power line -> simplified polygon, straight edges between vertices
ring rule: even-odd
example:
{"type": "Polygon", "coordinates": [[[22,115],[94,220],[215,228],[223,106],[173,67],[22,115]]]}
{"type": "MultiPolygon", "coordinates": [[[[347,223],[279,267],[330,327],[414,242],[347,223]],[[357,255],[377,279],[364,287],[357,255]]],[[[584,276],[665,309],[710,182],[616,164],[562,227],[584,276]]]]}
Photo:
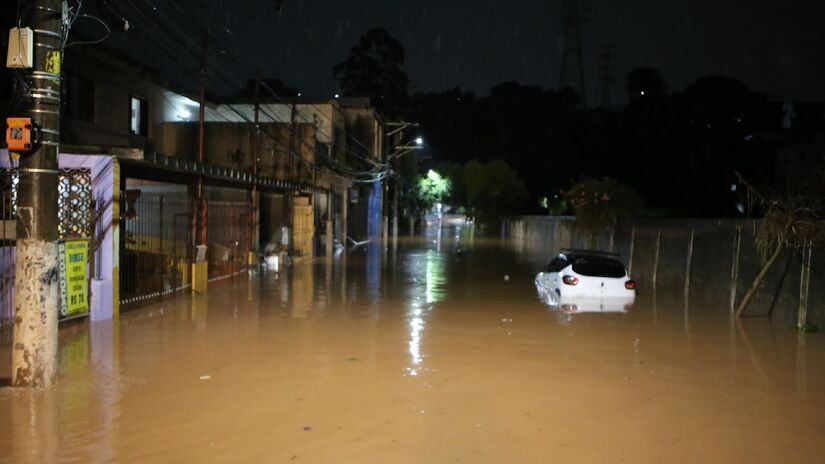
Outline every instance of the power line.
{"type": "MultiPolygon", "coordinates": [[[[291,148],[286,146],[275,137],[270,134],[265,130],[263,130],[259,127],[258,129],[277,144],[278,144],[287,149],[288,156],[301,158],[300,155],[295,153],[291,148]]],[[[167,49],[166,45],[150,35],[149,39],[153,41],[159,47],[168,51],[173,57],[175,53],[167,49]]],[[[253,123],[251,121],[229,104],[229,107],[248,123],[253,123]]],[[[227,122],[233,122],[219,113],[221,112],[214,112],[215,116],[220,118],[227,122]]],[[[164,99],[171,104],[174,108],[179,109],[164,95],[163,94],[164,99]]],[[[195,76],[187,74],[192,80],[198,80],[195,76]]],[[[182,68],[183,66],[179,61],[175,61],[176,64],[182,68]]]]}
{"type": "MultiPolygon", "coordinates": [[[[172,27],[177,34],[173,34],[171,30],[156,22],[152,22],[141,9],[130,0],[128,4],[138,13],[142,20],[153,25],[156,30],[160,29],[170,38],[175,39],[175,35],[179,36],[176,42],[182,41],[187,50],[192,54],[197,56],[188,33],[184,31],[162,11],[148,0],[145,2],[151,7],[153,12],[157,14],[172,27]]],[[[213,63],[210,67],[214,72],[209,73],[209,80],[216,84],[220,84],[214,79],[219,78],[228,83],[232,82],[232,77],[227,75],[224,70],[213,63]]],[[[355,151],[353,147],[344,146],[348,153],[368,162],[376,167],[381,167],[383,172],[388,170],[386,166],[376,165],[369,157],[355,151]]],[[[232,105],[225,102],[223,104],[242,119],[250,124],[254,124],[249,118],[232,105]]],[[[346,169],[347,174],[359,176],[375,174],[375,170],[365,171],[358,171],[346,169]]],[[[171,56],[175,56],[174,52],[168,49],[167,45],[150,36],[148,37],[171,56]]],[[[234,54],[226,53],[224,54],[243,67],[247,67],[245,63],[241,62],[234,54]]],[[[265,88],[277,99],[286,104],[271,87],[264,83],[265,88]]],[[[332,166],[344,170],[340,163],[322,155],[332,166]]],[[[263,112],[275,122],[286,122],[281,121],[262,107],[263,112]]],[[[262,132],[278,144],[283,145],[279,140],[267,132],[262,132]]],[[[214,43],[221,50],[227,50],[222,45],[212,38],[210,42],[214,43]]],[[[218,111],[212,111],[215,115],[225,120],[230,121],[218,111]]],[[[196,25],[200,26],[200,23],[194,20],[194,15],[185,15],[196,25]]],[[[292,150],[288,148],[289,155],[301,157],[292,150]]],[[[179,13],[185,13],[180,6],[174,5],[179,13]]],[[[303,114],[297,113],[304,121],[310,122],[303,114]]],[[[306,141],[300,138],[299,143],[310,145],[306,141]]],[[[361,142],[353,138],[356,143],[367,149],[361,142]]],[[[182,66],[179,60],[175,60],[177,65],[182,66]]],[[[188,71],[184,70],[187,76],[191,77],[188,71]]],[[[316,157],[320,153],[315,150],[316,157]]],[[[311,144],[309,148],[315,148],[311,144]]],[[[318,109],[315,105],[310,106],[318,109]]],[[[215,61],[210,60],[210,64],[215,61]]]]}
{"type": "MultiPolygon", "coordinates": [[[[247,64],[243,62],[233,54],[229,53],[226,48],[210,35],[210,42],[216,45],[218,49],[222,50],[224,54],[241,67],[247,67],[246,72],[255,74],[253,70],[249,69],[247,64]]],[[[370,153],[371,149],[367,147],[359,140],[347,132],[345,135],[350,141],[366,150],[358,155],[363,158],[371,158],[370,153]]],[[[201,28],[204,26],[195,19],[195,15],[184,11],[181,7],[173,3],[177,11],[187,18],[196,26],[201,28]]],[[[271,95],[283,104],[288,104],[266,82],[261,81],[262,85],[271,95]]],[[[296,28],[304,40],[308,41],[316,54],[320,54],[317,49],[301,28],[296,25],[296,28]]],[[[161,12],[158,13],[169,23],[183,36],[188,35],[178,27],[176,23],[167,17],[161,12]]],[[[332,134],[326,133],[319,128],[319,132],[327,138],[332,139],[332,134]]],[[[306,122],[311,123],[315,121],[309,121],[301,112],[297,115],[306,122]]],[[[304,104],[316,110],[320,109],[314,104],[304,104]]],[[[222,29],[234,38],[234,36],[227,28],[223,27],[222,29]]],[[[215,15],[208,13],[208,19],[213,19],[215,15]]],[[[149,0],[144,0],[148,3],[154,7],[149,0]]],[[[345,147],[345,149],[354,150],[353,148],[345,147]]],[[[372,162],[370,159],[366,161],[372,162]]],[[[335,109],[340,112],[340,109],[335,109]]]]}

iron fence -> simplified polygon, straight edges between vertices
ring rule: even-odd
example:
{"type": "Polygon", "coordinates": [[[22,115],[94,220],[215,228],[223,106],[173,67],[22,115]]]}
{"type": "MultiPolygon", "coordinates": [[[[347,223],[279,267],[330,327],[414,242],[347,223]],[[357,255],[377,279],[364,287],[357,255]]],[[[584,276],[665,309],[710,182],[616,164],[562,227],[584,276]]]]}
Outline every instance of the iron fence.
{"type": "Polygon", "coordinates": [[[184,195],[168,195],[144,192],[140,190],[126,190],[121,196],[124,206],[121,217],[120,272],[120,303],[124,306],[160,297],[191,288],[191,258],[190,235],[192,216],[192,202],[184,195]]]}

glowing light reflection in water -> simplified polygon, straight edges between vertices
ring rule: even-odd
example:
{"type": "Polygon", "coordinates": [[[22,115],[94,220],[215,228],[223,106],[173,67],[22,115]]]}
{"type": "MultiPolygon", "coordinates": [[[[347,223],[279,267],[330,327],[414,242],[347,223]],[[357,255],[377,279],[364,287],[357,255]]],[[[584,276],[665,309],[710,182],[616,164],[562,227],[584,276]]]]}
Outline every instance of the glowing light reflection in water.
{"type": "Polygon", "coordinates": [[[444,255],[439,251],[441,246],[440,233],[433,241],[434,247],[418,253],[412,254],[408,257],[407,269],[415,284],[410,288],[409,303],[407,315],[409,327],[409,335],[408,350],[410,358],[410,366],[405,370],[409,375],[416,376],[424,370],[423,363],[422,345],[425,326],[425,311],[433,310],[433,305],[444,299],[445,271],[444,255]]]}

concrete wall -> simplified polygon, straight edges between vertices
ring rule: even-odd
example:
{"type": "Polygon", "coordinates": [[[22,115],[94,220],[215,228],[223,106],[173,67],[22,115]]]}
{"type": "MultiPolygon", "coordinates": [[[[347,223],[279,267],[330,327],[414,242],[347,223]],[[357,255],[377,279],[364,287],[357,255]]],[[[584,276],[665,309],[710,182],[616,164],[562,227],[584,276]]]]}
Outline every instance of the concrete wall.
{"type": "Polygon", "coordinates": [[[116,228],[119,223],[119,216],[115,208],[114,196],[119,188],[119,181],[116,166],[116,160],[109,156],[97,156],[66,154],[61,154],[59,160],[61,168],[70,168],[86,167],[91,169],[93,182],[93,197],[103,201],[103,208],[99,211],[101,215],[96,233],[100,241],[97,245],[97,252],[89,258],[96,259],[97,265],[94,276],[90,276],[91,282],[90,316],[93,321],[98,321],[112,318],[119,310],[119,302],[115,294],[117,268],[118,264],[117,260],[119,244],[115,241],[117,234],[116,228]]]}
{"type": "MultiPolygon", "coordinates": [[[[756,250],[754,238],[759,224],[758,220],[711,220],[643,219],[624,224],[595,238],[594,248],[618,253],[628,268],[632,278],[638,282],[640,295],[651,292],[655,289],[659,305],[685,305],[685,289],[687,285],[687,303],[725,312],[732,311],[731,300],[738,304],[761,268],[762,261],[756,250]],[[692,234],[693,238],[691,266],[687,266],[692,234]],[[733,272],[738,255],[738,273],[733,272]]],[[[512,219],[502,227],[502,232],[509,240],[538,271],[562,248],[589,248],[586,235],[576,231],[574,218],[529,216],[512,219]]],[[[795,323],[799,306],[802,263],[797,253],[787,252],[774,266],[752,302],[747,314],[764,316],[770,314],[772,318],[788,324],[795,323]]],[[[814,250],[808,300],[808,320],[825,327],[825,273],[815,272],[821,266],[825,266],[825,250],[814,250]]]]}
{"type": "MultiPolygon", "coordinates": [[[[329,101],[307,102],[296,102],[294,108],[296,124],[309,124],[317,127],[317,141],[330,146],[335,144],[336,134],[340,133],[337,129],[344,129],[345,122],[335,100],[329,101]]],[[[205,115],[207,122],[231,122],[242,123],[254,120],[254,105],[246,103],[227,105],[217,105],[206,108],[205,115]]],[[[292,119],[294,106],[290,103],[260,103],[259,119],[260,123],[289,123],[292,119]]],[[[185,120],[192,121],[197,121],[197,114],[185,120]]]]}
{"type": "Polygon", "coordinates": [[[374,108],[369,106],[369,100],[366,98],[366,106],[362,106],[342,105],[341,111],[346,121],[346,129],[349,136],[347,142],[352,152],[363,154],[367,151],[370,156],[377,160],[383,159],[384,155],[384,130],[381,122],[374,108]]]}

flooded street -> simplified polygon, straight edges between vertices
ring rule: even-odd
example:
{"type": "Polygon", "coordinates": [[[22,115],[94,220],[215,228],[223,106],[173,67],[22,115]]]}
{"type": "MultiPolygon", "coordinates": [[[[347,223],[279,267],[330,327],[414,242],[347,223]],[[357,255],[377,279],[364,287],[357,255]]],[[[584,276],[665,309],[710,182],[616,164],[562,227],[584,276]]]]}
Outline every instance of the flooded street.
{"type": "Polygon", "coordinates": [[[566,315],[540,302],[532,280],[538,268],[531,260],[496,241],[446,232],[398,242],[397,250],[367,245],[334,260],[297,261],[286,273],[265,273],[255,280],[236,278],[212,286],[207,296],[181,296],[123,314],[113,323],[80,324],[61,330],[59,385],[45,392],[0,388],[0,462],[384,462],[388,463],[519,462],[822,462],[825,457],[825,343],[821,334],[800,334],[763,318],[731,323],[727,309],[656,303],[642,287],[635,307],[627,313],[566,315]]]}

